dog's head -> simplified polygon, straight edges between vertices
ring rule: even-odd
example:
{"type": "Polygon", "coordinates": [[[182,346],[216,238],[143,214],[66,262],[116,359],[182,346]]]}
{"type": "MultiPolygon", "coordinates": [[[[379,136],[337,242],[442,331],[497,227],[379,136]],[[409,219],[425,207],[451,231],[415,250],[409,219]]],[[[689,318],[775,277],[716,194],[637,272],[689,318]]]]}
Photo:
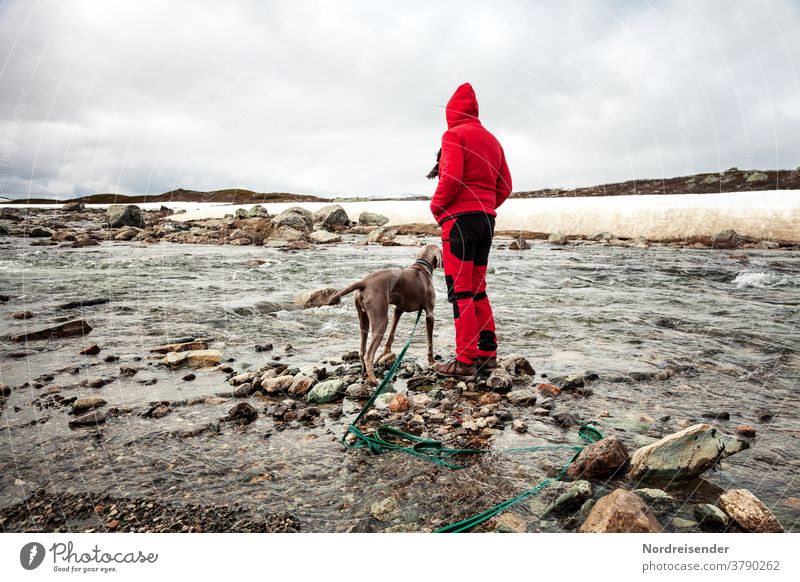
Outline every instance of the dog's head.
{"type": "Polygon", "coordinates": [[[421,249],[416,258],[424,260],[428,262],[432,266],[434,270],[442,266],[443,258],[441,249],[436,245],[426,245],[421,249]]]}

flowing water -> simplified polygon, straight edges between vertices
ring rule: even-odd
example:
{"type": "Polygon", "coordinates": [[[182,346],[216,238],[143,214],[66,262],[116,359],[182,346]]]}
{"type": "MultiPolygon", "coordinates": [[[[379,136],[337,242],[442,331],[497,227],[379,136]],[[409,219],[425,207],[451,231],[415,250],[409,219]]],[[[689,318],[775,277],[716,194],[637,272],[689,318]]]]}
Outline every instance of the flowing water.
{"type": "MultiPolygon", "coordinates": [[[[129,415],[112,418],[99,430],[69,430],[66,409],[38,407],[31,402],[53,384],[62,385],[62,396],[102,396],[111,406],[145,409],[149,401],[189,399],[231,390],[220,372],[198,371],[195,382],[155,364],[149,348],[178,337],[212,338],[237,370],[262,365],[277,355],[292,366],[340,359],[343,352],[357,349],[358,321],[350,299],[338,306],[304,310],[276,310],[300,290],[344,285],[375,269],[411,264],[415,248],[343,244],[290,253],[254,247],[113,243],[81,249],[32,247],[26,239],[6,239],[0,249],[0,292],[11,296],[0,322],[0,381],[14,388],[0,417],[0,507],[10,507],[40,487],[92,495],[157,496],[166,500],[235,504],[266,511],[289,511],[299,518],[303,531],[369,529],[370,504],[393,494],[400,504],[395,522],[434,528],[485,509],[524,490],[565,460],[563,451],[544,455],[504,455],[502,448],[545,443],[576,443],[575,431],[557,428],[549,418],[527,417],[528,435],[506,430],[492,439],[496,451],[458,472],[399,454],[374,455],[344,449],[337,441],[361,404],[346,401],[341,420],[328,419],[326,404],[316,427],[280,430],[265,413],[243,430],[224,425],[220,434],[177,439],[169,433],[199,427],[222,418],[234,402],[178,407],[162,420],[129,415]],[[94,329],[86,340],[71,338],[18,344],[7,336],[77,318],[85,318],[94,329]],[[109,303],[69,310],[58,308],[63,302],[107,298],[109,303]],[[93,376],[117,378],[99,390],[77,385],[93,376]],[[99,357],[77,356],[85,341],[102,346],[99,357]],[[120,364],[143,368],[133,377],[119,377],[120,364]],[[11,311],[34,311],[31,320],[12,320],[11,311]],[[255,345],[273,343],[273,352],[256,352],[255,345]],[[117,362],[105,363],[107,354],[120,356],[117,362]],[[63,369],[81,365],[78,374],[63,369]]],[[[764,501],[790,530],[797,530],[800,339],[800,253],[771,251],[702,251],[660,246],[642,249],[596,245],[556,247],[542,243],[527,251],[493,250],[488,286],[496,317],[501,353],[520,353],[531,359],[540,382],[557,375],[597,373],[593,395],[583,398],[559,397],[556,410],[569,410],[614,428],[631,450],[704,418],[703,413],[729,412],[731,419],[718,421],[727,433],[746,423],[758,430],[751,448],[724,461],[721,468],[690,484],[669,486],[694,501],[713,501],[721,489],[748,488],[764,501]]],[[[453,339],[450,306],[446,303],[443,275],[437,270],[436,351],[447,358],[453,339]]],[[[558,531],[562,526],[555,518],[536,521],[537,503],[527,502],[517,510],[544,531],[558,531]]],[[[424,332],[415,339],[408,356],[424,363],[424,332]]],[[[414,318],[409,314],[399,323],[398,342],[407,336],[414,318]]],[[[264,403],[250,399],[260,412],[264,403]]]]}

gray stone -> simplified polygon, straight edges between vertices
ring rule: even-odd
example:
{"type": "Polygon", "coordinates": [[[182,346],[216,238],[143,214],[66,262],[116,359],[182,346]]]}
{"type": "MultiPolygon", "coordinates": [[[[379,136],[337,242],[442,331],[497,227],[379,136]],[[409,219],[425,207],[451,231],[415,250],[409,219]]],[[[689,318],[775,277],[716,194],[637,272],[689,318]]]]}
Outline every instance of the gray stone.
{"type": "Polygon", "coordinates": [[[486,381],[487,386],[496,391],[507,391],[511,389],[513,385],[513,378],[504,368],[500,367],[492,371],[486,381]]]}
{"type": "Polygon", "coordinates": [[[312,216],[313,223],[324,228],[330,228],[338,226],[348,226],[350,221],[348,215],[342,206],[338,205],[329,205],[321,208],[314,212],[312,216]]]}
{"type": "Polygon", "coordinates": [[[126,226],[132,226],[140,228],[144,228],[144,219],[141,209],[135,205],[110,205],[106,212],[106,217],[110,227],[115,228],[126,226]]]}
{"type": "Polygon", "coordinates": [[[346,388],[346,384],[340,380],[329,380],[316,384],[308,393],[306,398],[309,403],[313,403],[320,404],[330,402],[342,396],[346,388]]]}
{"type": "Polygon", "coordinates": [[[338,243],[342,241],[342,237],[335,233],[324,230],[317,230],[312,232],[310,236],[311,241],[317,244],[327,244],[338,243]]]}
{"type": "Polygon", "coordinates": [[[95,411],[83,415],[69,422],[69,426],[72,427],[97,426],[106,422],[106,417],[105,413],[95,411]]]}
{"type": "Polygon", "coordinates": [[[748,448],[750,444],[735,437],[727,435],[708,424],[697,424],[663,438],[651,444],[636,450],[632,455],[627,475],[632,479],[642,479],[646,477],[657,479],[687,479],[698,476],[718,463],[721,459],[748,448]]]}
{"type": "Polygon", "coordinates": [[[545,510],[542,516],[542,518],[552,513],[557,513],[571,510],[580,507],[584,502],[592,497],[592,488],[590,482],[583,480],[579,480],[570,484],[567,489],[556,498],[545,510]]]}
{"type": "Polygon", "coordinates": [[[79,415],[89,410],[104,406],[108,403],[104,399],[97,397],[89,397],[87,398],[81,398],[76,400],[73,404],[72,409],[72,414],[79,415]]]}
{"type": "Polygon", "coordinates": [[[692,507],[693,514],[701,523],[722,529],[727,527],[730,521],[729,517],[719,508],[714,505],[708,504],[697,504],[692,507]]]}
{"type": "Polygon", "coordinates": [[[359,225],[366,226],[383,226],[389,222],[389,218],[379,214],[371,212],[366,211],[359,214],[358,221],[359,225]]]}
{"type": "Polygon", "coordinates": [[[676,503],[676,499],[661,489],[653,488],[641,488],[634,490],[634,493],[640,497],[650,506],[664,508],[676,503]]]}
{"type": "Polygon", "coordinates": [[[393,497],[388,497],[386,498],[375,502],[371,505],[370,514],[376,519],[380,521],[389,521],[397,511],[399,507],[397,500],[393,497]]]}
{"type": "Polygon", "coordinates": [[[537,396],[534,390],[528,389],[511,390],[506,396],[511,403],[516,406],[529,406],[536,403],[537,396]]]}
{"type": "Polygon", "coordinates": [[[559,245],[563,245],[566,243],[566,239],[563,234],[556,232],[549,234],[548,241],[549,243],[559,245]]]}
{"type": "Polygon", "coordinates": [[[306,232],[311,230],[313,223],[312,216],[310,212],[299,207],[292,207],[285,210],[273,218],[271,222],[272,226],[276,228],[285,226],[299,231],[306,232]]]}

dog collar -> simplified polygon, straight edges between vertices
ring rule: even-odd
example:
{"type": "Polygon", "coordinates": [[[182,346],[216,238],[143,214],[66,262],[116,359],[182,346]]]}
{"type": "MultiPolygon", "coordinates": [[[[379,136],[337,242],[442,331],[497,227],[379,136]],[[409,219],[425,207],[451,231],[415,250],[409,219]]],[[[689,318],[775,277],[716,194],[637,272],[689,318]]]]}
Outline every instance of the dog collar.
{"type": "Polygon", "coordinates": [[[424,265],[429,272],[432,278],[433,275],[434,269],[434,268],[429,262],[423,259],[417,259],[414,264],[420,264],[424,265]]]}

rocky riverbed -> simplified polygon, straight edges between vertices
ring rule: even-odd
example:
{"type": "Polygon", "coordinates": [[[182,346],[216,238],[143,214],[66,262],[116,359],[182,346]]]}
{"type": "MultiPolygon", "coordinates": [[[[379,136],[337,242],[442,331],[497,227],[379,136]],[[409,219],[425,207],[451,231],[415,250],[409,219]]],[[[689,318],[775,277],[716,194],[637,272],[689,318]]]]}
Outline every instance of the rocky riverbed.
{"type": "MultiPolygon", "coordinates": [[[[796,486],[798,421],[796,383],[800,367],[796,323],[799,253],[740,240],[734,249],[688,248],[613,239],[515,242],[520,252],[497,240],[489,283],[498,323],[503,369],[480,381],[460,382],[435,378],[424,363],[424,338],[416,338],[392,388],[365,418],[364,431],[383,423],[455,447],[489,450],[454,470],[399,453],[376,454],[343,448],[339,440],[373,389],[361,383],[356,354],[357,323],[352,305],[308,308],[308,290],[341,286],[377,268],[411,264],[415,251],[402,245],[435,242],[435,232],[387,229],[389,239],[361,245],[380,225],[328,224],[296,212],[285,218],[298,226],[272,223],[277,217],[236,217],[215,239],[202,239],[195,225],[152,240],[203,244],[152,244],[139,236],[172,223],[156,213],[140,213],[145,226],[111,226],[108,213],[75,209],[74,221],[30,218],[3,220],[9,234],[0,241],[0,291],[4,316],[0,321],[0,415],[6,436],[0,451],[0,526],[9,531],[429,531],[487,509],[560,472],[573,453],[557,449],[534,454],[508,453],[508,449],[544,444],[580,445],[578,426],[593,422],[606,436],[576,459],[565,479],[481,526],[479,531],[796,531],[800,505],[796,486]],[[342,237],[342,244],[311,243],[310,236],[320,231],[342,237]],[[270,243],[291,227],[308,238],[270,243]],[[260,241],[245,226],[267,220],[260,241]],[[72,230],[75,240],[53,241],[54,234],[72,230]],[[49,237],[30,236],[34,228],[50,229],[49,237]],[[130,240],[117,235],[140,228],[130,240]]],[[[437,271],[436,352],[447,358],[453,334],[441,273],[437,271]]],[[[398,342],[410,331],[411,315],[401,321],[398,342]]]]}

